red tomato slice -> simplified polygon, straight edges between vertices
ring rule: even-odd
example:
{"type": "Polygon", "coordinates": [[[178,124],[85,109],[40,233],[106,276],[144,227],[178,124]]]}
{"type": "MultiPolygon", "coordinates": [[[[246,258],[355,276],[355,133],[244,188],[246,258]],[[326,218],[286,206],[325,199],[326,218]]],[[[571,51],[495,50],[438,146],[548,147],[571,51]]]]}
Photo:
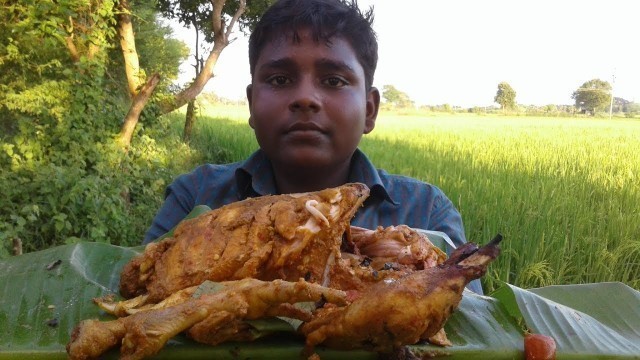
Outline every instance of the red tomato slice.
{"type": "Polygon", "coordinates": [[[555,360],[556,356],[556,344],[554,339],[550,336],[539,334],[527,334],[524,339],[524,344],[525,360],[555,360]]]}

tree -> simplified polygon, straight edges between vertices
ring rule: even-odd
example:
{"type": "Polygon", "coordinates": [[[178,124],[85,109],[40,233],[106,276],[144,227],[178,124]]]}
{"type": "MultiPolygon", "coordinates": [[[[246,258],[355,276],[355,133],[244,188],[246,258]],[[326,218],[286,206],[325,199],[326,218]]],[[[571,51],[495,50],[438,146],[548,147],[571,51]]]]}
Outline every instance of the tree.
{"type": "Polygon", "coordinates": [[[581,111],[590,111],[594,114],[599,110],[605,110],[610,103],[612,87],[608,82],[598,79],[592,79],[582,84],[577,90],[573,92],[572,97],[575,101],[575,106],[581,111]]]}
{"type": "MultiPolygon", "coordinates": [[[[0,210],[0,258],[7,244],[22,238],[25,252],[80,239],[114,243],[139,238],[146,225],[137,226],[135,218],[151,218],[157,209],[156,193],[162,193],[162,184],[154,188],[154,182],[161,178],[168,182],[164,164],[153,162],[163,150],[146,136],[129,153],[123,153],[113,140],[119,130],[131,100],[125,73],[125,60],[119,46],[116,26],[118,10],[111,0],[71,0],[48,2],[25,0],[14,0],[1,5],[0,38],[0,170],[0,197],[4,203],[0,210]]],[[[167,80],[177,76],[183,50],[179,41],[164,41],[168,29],[156,21],[157,11],[151,2],[135,1],[132,11],[132,26],[139,30],[135,35],[140,65],[152,73],[158,73],[162,79],[155,89],[155,94],[166,92],[167,80]]],[[[152,112],[144,112],[141,119],[151,119],[152,112]]],[[[133,71],[133,75],[144,77],[144,71],[133,71]]]]}
{"type": "Polygon", "coordinates": [[[395,107],[403,108],[408,107],[413,107],[414,103],[407,94],[399,90],[392,85],[383,85],[383,97],[386,103],[391,105],[395,107]]]}
{"type": "MultiPolygon", "coordinates": [[[[187,109],[185,117],[185,123],[183,133],[183,142],[190,142],[192,130],[195,123],[195,113],[196,107],[195,98],[188,102],[187,109]]],[[[196,24],[195,31],[195,51],[194,58],[195,62],[193,65],[195,72],[196,79],[200,73],[203,69],[204,65],[204,58],[199,54],[200,46],[200,32],[196,24]]],[[[206,51],[205,49],[202,50],[206,51]]]]}
{"type": "Polygon", "coordinates": [[[516,106],[515,98],[516,94],[515,90],[506,82],[502,82],[498,84],[498,89],[496,94],[493,100],[500,105],[503,110],[514,109],[516,106]]]}
{"type": "MultiPolygon", "coordinates": [[[[214,75],[214,67],[221,53],[232,40],[231,36],[234,27],[237,23],[242,31],[250,31],[263,13],[274,0],[255,0],[251,2],[251,8],[247,11],[247,0],[240,0],[228,2],[224,0],[158,0],[158,8],[165,17],[179,20],[184,26],[193,26],[205,34],[205,41],[214,43],[211,50],[190,85],[173,96],[164,99],[158,103],[160,113],[165,114],[179,108],[193,100],[199,95],[207,83],[214,75]]],[[[146,82],[143,87],[140,78],[131,78],[130,82],[138,81],[138,92],[133,98],[132,104],[129,112],[125,118],[119,138],[120,143],[126,147],[130,144],[131,138],[141,112],[148,101],[158,80],[154,74],[146,82]]],[[[128,7],[126,0],[121,0],[121,14],[118,18],[118,31],[122,39],[133,33],[133,29],[127,26],[128,7]]],[[[122,47],[124,56],[135,56],[134,46],[129,42],[122,47]]]]}

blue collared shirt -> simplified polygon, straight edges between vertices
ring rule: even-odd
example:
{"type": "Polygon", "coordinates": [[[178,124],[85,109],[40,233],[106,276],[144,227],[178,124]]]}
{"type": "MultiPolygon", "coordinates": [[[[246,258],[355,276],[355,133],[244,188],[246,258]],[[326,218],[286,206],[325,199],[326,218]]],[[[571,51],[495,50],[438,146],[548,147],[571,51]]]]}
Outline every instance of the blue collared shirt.
{"type": "MultiPolygon", "coordinates": [[[[458,247],[466,242],[461,216],[452,203],[438,187],[409,177],[389,174],[384,170],[376,169],[363,152],[357,149],[353,156],[348,182],[358,182],[366,184],[370,189],[370,195],[351,221],[352,225],[372,229],[377,227],[404,224],[411,227],[445,232],[458,247]]],[[[145,235],[144,244],[163,235],[180,222],[196,205],[206,205],[214,209],[230,203],[252,197],[277,194],[271,163],[262,151],[258,150],[245,161],[221,165],[208,164],[200,166],[190,173],[179,176],[166,190],[164,203],[156,215],[150,228],[145,235]]],[[[475,281],[468,286],[472,291],[482,294],[479,282],[475,281]]]]}

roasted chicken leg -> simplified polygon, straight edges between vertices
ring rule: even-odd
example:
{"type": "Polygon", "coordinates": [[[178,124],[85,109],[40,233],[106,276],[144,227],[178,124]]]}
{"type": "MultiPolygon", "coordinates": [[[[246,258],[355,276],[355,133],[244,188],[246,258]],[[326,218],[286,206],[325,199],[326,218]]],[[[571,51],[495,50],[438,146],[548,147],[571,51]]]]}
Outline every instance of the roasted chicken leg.
{"type": "Polygon", "coordinates": [[[249,278],[241,280],[220,283],[221,289],[214,293],[204,294],[197,298],[189,298],[182,302],[165,308],[147,310],[111,321],[85,320],[74,329],[67,351],[71,359],[91,359],[96,358],[111,348],[121,344],[121,359],[140,359],[158,352],[170,338],[187,329],[196,337],[207,338],[210,334],[225,328],[228,332],[230,325],[242,324],[236,320],[247,319],[255,319],[268,316],[284,316],[305,321],[311,320],[311,313],[289,305],[299,302],[324,301],[341,305],[345,305],[346,294],[342,291],[328,288],[301,280],[297,282],[290,282],[279,280],[268,282],[249,278]],[[204,323],[199,327],[191,328],[199,323],[204,323]],[[202,335],[199,331],[206,331],[202,335]]]}
{"type": "Polygon", "coordinates": [[[486,271],[488,264],[498,256],[500,235],[479,250],[474,244],[469,243],[457,249],[448,260],[439,266],[417,271],[393,281],[384,281],[373,284],[365,290],[351,303],[345,307],[327,307],[318,309],[311,321],[303,324],[299,329],[306,337],[306,343],[310,350],[319,343],[333,348],[344,349],[364,348],[380,352],[391,352],[402,346],[412,344],[435,335],[442,327],[462,298],[463,290],[467,283],[482,276],[486,271]]]}

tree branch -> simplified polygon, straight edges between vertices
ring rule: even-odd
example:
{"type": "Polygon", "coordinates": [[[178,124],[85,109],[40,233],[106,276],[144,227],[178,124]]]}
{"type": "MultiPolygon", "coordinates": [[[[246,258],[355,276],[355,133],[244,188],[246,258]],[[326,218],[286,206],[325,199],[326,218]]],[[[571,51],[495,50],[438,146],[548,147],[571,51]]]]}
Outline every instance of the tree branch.
{"type": "Polygon", "coordinates": [[[213,7],[212,18],[211,18],[214,34],[214,45],[205,62],[201,70],[189,87],[177,94],[171,99],[163,102],[159,104],[161,113],[165,114],[181,107],[199,95],[206,84],[214,75],[213,71],[220,54],[228,44],[228,38],[235,24],[244,12],[246,7],[246,0],[241,0],[238,9],[227,26],[223,28],[222,11],[226,0],[211,0],[213,7]]]}
{"type": "Polygon", "coordinates": [[[80,56],[77,48],[74,42],[74,36],[73,31],[74,27],[73,20],[71,16],[69,16],[69,20],[70,24],[68,28],[66,29],[68,34],[65,38],[65,43],[70,53],[71,58],[74,63],[78,62],[80,60],[80,56]]]}
{"type": "Polygon", "coordinates": [[[240,17],[244,12],[246,8],[246,0],[240,0],[239,6],[238,9],[232,18],[228,25],[224,37],[225,35],[225,41],[228,45],[229,41],[229,36],[232,32],[233,27],[240,17]]]}

